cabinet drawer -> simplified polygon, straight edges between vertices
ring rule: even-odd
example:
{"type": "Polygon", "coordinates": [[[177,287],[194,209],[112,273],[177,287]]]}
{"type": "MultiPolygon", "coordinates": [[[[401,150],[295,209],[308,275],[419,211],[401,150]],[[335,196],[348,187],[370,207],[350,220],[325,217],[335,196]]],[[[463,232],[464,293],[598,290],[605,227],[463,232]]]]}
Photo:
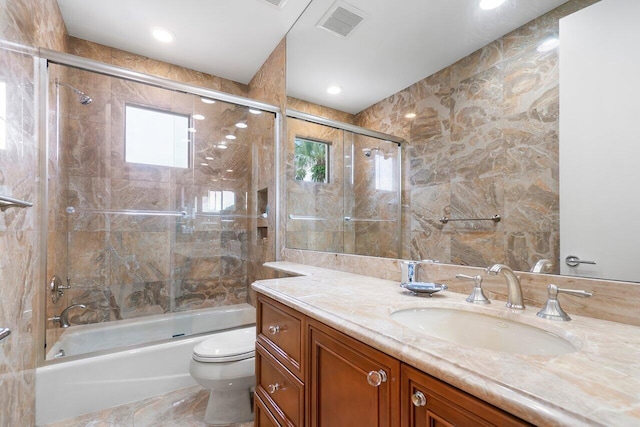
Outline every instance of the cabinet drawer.
{"type": "Polygon", "coordinates": [[[254,422],[254,427],[280,427],[281,425],[272,414],[269,410],[264,402],[256,395],[255,399],[254,422]]]}
{"type": "Polygon", "coordinates": [[[259,343],[256,347],[256,393],[279,422],[284,425],[295,426],[302,426],[304,418],[304,384],[299,380],[281,364],[266,351],[259,343]]]}
{"type": "Polygon", "coordinates": [[[304,322],[304,316],[297,312],[279,303],[267,298],[260,296],[258,299],[257,321],[258,335],[257,341],[267,349],[276,358],[295,375],[301,380],[303,377],[303,343],[301,338],[304,322]]]}

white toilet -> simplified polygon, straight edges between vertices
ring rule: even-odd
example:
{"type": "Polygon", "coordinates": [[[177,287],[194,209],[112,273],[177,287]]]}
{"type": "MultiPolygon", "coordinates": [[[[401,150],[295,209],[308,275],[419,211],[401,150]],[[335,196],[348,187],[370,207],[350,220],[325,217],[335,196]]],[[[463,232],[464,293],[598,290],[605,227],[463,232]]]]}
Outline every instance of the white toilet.
{"type": "Polygon", "coordinates": [[[190,366],[190,374],[200,385],[211,391],[204,419],[205,423],[212,425],[222,425],[247,422],[253,420],[253,413],[251,393],[255,385],[255,348],[256,330],[255,326],[242,328],[219,333],[195,346],[190,366]]]}

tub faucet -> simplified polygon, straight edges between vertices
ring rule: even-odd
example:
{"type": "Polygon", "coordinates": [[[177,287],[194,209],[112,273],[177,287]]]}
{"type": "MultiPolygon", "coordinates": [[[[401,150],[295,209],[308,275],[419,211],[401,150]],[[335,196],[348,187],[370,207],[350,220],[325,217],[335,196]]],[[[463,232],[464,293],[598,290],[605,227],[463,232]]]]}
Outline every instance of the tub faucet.
{"type": "Polygon", "coordinates": [[[525,308],[523,300],[521,286],[519,278],[515,275],[512,269],[505,265],[501,264],[496,264],[487,268],[486,272],[491,275],[495,275],[502,274],[506,280],[507,283],[508,299],[506,306],[513,309],[523,309],[525,308]]]}
{"type": "Polygon", "coordinates": [[[73,308],[77,307],[82,308],[86,308],[86,304],[72,304],[63,310],[59,316],[55,316],[48,319],[55,322],[59,322],[60,326],[63,328],[67,328],[71,325],[70,324],[68,316],[68,311],[73,308]]]}

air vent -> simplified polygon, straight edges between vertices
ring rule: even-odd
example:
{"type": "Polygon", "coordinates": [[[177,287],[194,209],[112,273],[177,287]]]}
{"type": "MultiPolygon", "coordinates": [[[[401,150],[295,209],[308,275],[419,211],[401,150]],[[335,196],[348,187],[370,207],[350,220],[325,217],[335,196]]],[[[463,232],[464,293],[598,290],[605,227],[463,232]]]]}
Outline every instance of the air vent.
{"type": "Polygon", "coordinates": [[[366,13],[351,5],[341,0],[337,0],[323,16],[317,24],[317,27],[322,28],[338,36],[345,38],[351,35],[357,26],[362,23],[367,16],[366,13]]]}
{"type": "Polygon", "coordinates": [[[269,4],[278,8],[282,8],[286,2],[288,0],[262,0],[265,2],[269,4]]]}

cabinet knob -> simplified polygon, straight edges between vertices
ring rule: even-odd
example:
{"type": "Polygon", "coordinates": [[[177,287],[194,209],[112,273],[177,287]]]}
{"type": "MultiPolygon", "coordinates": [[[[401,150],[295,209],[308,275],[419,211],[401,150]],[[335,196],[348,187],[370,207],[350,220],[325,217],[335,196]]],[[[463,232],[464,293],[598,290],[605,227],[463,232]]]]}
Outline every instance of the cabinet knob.
{"type": "Polygon", "coordinates": [[[372,386],[377,387],[381,385],[383,383],[387,381],[387,375],[385,371],[381,369],[382,370],[374,371],[370,371],[367,376],[367,382],[372,386]]]}
{"type": "Polygon", "coordinates": [[[270,334],[274,335],[280,332],[281,331],[281,327],[278,325],[271,325],[273,326],[269,326],[268,330],[270,334]]]}
{"type": "Polygon", "coordinates": [[[267,387],[267,391],[271,394],[273,394],[281,388],[280,384],[276,383],[274,384],[269,384],[267,387]]]}
{"type": "Polygon", "coordinates": [[[425,396],[422,392],[418,391],[416,391],[411,397],[412,402],[414,406],[418,407],[425,406],[427,402],[427,400],[425,396]]]}

